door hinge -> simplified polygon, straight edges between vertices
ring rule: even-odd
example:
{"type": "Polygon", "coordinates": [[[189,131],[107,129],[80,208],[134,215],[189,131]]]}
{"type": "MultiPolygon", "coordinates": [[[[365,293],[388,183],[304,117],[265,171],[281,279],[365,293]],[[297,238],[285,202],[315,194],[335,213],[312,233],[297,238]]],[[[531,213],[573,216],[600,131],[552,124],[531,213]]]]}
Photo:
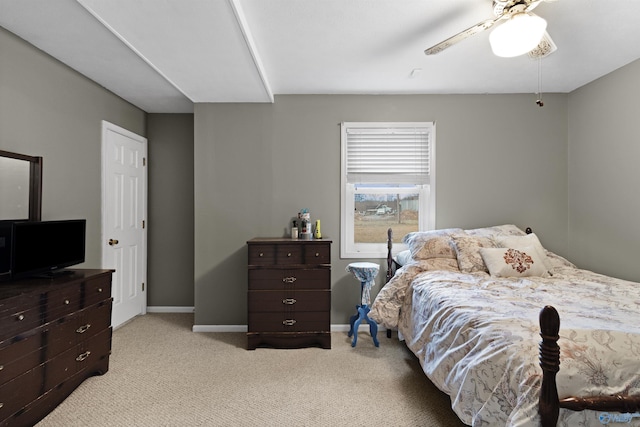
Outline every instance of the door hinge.
{"type": "Polygon", "coordinates": [[[143,166],[146,166],[146,159],[144,156],[142,160],[143,160],[143,166]]]}
{"type": "Polygon", "coordinates": [[[142,291],[146,290],[145,289],[145,284],[146,283],[142,282],[142,291]]]}
{"type": "Polygon", "coordinates": [[[144,230],[145,226],[145,220],[142,220],[142,227],[144,230]]]}

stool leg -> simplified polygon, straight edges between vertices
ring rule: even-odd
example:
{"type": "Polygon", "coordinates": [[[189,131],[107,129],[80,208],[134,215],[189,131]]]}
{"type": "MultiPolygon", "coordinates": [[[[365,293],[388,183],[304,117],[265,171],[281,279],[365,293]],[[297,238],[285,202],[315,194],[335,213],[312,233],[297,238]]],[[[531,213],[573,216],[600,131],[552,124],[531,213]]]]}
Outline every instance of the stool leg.
{"type": "Polygon", "coordinates": [[[379,342],[377,339],[377,333],[378,327],[376,322],[371,320],[369,321],[370,329],[370,333],[372,337],[374,344],[377,347],[379,347],[379,342]]]}
{"type": "Polygon", "coordinates": [[[370,334],[374,343],[375,347],[379,347],[379,342],[377,339],[377,333],[378,327],[377,323],[368,317],[368,313],[370,312],[370,306],[369,308],[367,304],[362,306],[362,311],[364,315],[364,320],[369,324],[370,330],[370,334]]]}
{"type": "MultiPolygon", "coordinates": [[[[364,310],[362,306],[358,306],[358,316],[353,326],[353,335],[354,337],[352,343],[352,347],[355,347],[357,342],[357,337],[358,329],[361,323],[365,316],[364,310]]],[[[366,308],[366,306],[363,307],[366,308]]]]}
{"type": "MultiPolygon", "coordinates": [[[[351,337],[354,333],[354,324],[359,315],[358,311],[356,314],[350,317],[350,329],[348,335],[348,337],[351,337]]],[[[356,306],[356,310],[358,310],[359,306],[356,306]]]]}

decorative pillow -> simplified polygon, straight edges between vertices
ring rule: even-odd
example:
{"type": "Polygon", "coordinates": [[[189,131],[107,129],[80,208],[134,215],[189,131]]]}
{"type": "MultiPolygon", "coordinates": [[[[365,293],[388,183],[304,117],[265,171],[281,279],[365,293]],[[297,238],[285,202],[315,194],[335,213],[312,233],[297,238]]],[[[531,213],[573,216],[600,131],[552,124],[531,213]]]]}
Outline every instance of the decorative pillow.
{"type": "Polygon", "coordinates": [[[472,235],[488,237],[507,236],[525,236],[526,234],[523,230],[512,224],[501,225],[488,227],[465,230],[466,234],[472,235]]]}
{"type": "Polygon", "coordinates": [[[492,248],[497,247],[491,238],[479,236],[453,235],[452,237],[452,244],[456,252],[458,265],[461,272],[470,273],[480,271],[489,272],[483,260],[479,250],[481,248],[492,248]]]}
{"type": "Polygon", "coordinates": [[[403,238],[403,242],[407,244],[411,253],[411,257],[415,260],[420,260],[436,258],[445,258],[456,259],[456,254],[451,245],[451,235],[463,233],[463,230],[459,228],[451,228],[421,232],[413,232],[408,234],[403,238]]]}
{"type": "Polygon", "coordinates": [[[416,261],[416,265],[422,269],[426,271],[444,270],[448,271],[459,272],[459,269],[457,260],[448,258],[432,258],[432,259],[416,261]]]}
{"type": "Polygon", "coordinates": [[[400,266],[403,266],[407,264],[407,263],[411,261],[411,254],[410,250],[407,249],[396,254],[393,258],[400,266]]]}
{"type": "Polygon", "coordinates": [[[495,238],[497,247],[520,249],[525,247],[532,246],[536,249],[541,260],[548,272],[554,267],[547,259],[546,251],[539,240],[535,233],[532,233],[524,236],[498,236],[495,238]]]}
{"type": "Polygon", "coordinates": [[[534,276],[545,277],[547,274],[547,270],[539,256],[535,247],[531,246],[519,249],[507,248],[480,248],[480,253],[491,275],[498,277],[525,277],[534,276]]]}

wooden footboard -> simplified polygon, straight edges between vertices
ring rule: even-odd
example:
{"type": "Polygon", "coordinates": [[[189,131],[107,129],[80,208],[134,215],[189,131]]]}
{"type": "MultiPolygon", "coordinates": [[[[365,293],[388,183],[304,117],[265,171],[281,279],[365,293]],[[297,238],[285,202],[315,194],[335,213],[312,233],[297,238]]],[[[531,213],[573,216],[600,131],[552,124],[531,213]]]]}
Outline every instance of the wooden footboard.
{"type": "Polygon", "coordinates": [[[556,427],[560,408],[576,411],[587,410],[585,409],[607,412],[632,413],[640,411],[640,396],[617,395],[607,396],[579,397],[570,397],[559,399],[557,391],[556,376],[560,366],[560,349],[558,345],[560,320],[557,310],[551,306],[545,306],[540,313],[540,327],[542,340],[540,346],[540,363],[543,373],[539,405],[539,411],[542,427],[556,427]]]}

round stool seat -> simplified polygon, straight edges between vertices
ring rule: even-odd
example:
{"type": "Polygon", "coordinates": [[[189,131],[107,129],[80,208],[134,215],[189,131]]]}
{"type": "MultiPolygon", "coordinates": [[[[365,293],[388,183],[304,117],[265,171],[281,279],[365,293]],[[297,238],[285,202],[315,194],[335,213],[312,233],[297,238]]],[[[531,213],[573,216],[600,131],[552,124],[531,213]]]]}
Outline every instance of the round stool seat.
{"type": "Polygon", "coordinates": [[[361,303],[368,305],[370,302],[370,292],[371,288],[375,283],[375,278],[379,271],[380,266],[378,264],[369,262],[355,262],[348,265],[346,269],[347,271],[352,273],[362,286],[361,303]]]}
{"type": "Polygon", "coordinates": [[[375,284],[375,277],[377,276],[380,266],[377,264],[369,262],[356,262],[350,264],[346,267],[346,271],[352,273],[356,279],[361,283],[361,305],[356,305],[357,313],[350,318],[350,330],[348,336],[354,336],[351,347],[355,347],[357,342],[357,333],[360,323],[364,320],[369,324],[371,336],[376,347],[380,345],[377,339],[377,323],[368,317],[371,287],[375,284]]]}

